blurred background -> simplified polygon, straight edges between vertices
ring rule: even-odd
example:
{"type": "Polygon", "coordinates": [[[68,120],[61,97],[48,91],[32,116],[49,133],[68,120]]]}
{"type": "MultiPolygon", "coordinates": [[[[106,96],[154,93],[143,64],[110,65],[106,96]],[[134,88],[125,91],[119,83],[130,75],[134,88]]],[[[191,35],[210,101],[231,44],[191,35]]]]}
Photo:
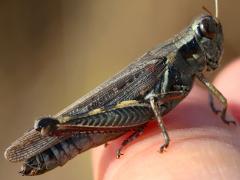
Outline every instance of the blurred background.
{"type": "MultiPolygon", "coordinates": [[[[3,154],[6,147],[14,140],[32,126],[35,119],[40,116],[54,114],[68,105],[108,78],[148,50],[179,32],[203,11],[201,7],[205,5],[210,11],[214,12],[214,2],[210,0],[168,0],[91,0],[65,1],[61,0],[21,1],[14,0],[10,1],[2,0],[0,4],[0,111],[1,118],[0,123],[0,167],[1,179],[26,179],[26,177],[21,177],[17,173],[21,164],[13,164],[4,159],[3,154]]],[[[239,44],[240,40],[239,8],[240,2],[236,0],[228,1],[221,0],[220,5],[220,18],[224,27],[225,39],[225,53],[223,59],[223,65],[239,56],[240,48],[239,44]]],[[[83,179],[92,179],[90,151],[76,157],[64,166],[34,179],[41,179],[48,180],[53,179],[63,180],[67,178],[72,180],[83,179]]]]}

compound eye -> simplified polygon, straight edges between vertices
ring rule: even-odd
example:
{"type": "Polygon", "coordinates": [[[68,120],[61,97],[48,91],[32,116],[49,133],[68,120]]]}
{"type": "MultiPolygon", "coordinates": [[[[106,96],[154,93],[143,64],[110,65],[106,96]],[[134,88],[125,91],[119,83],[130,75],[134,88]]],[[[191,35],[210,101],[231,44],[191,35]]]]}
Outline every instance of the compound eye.
{"type": "Polygon", "coordinates": [[[202,35],[210,39],[213,39],[215,37],[217,28],[217,24],[213,21],[210,21],[206,19],[202,21],[200,25],[200,30],[202,35]]]}

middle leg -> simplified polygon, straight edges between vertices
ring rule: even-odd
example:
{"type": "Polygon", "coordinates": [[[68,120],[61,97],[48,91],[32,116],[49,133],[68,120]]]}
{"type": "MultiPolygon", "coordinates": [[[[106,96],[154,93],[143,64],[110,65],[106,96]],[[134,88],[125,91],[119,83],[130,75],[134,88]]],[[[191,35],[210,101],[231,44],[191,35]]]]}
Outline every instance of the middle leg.
{"type": "Polygon", "coordinates": [[[170,139],[168,133],[166,129],[160,113],[160,110],[158,106],[157,102],[153,96],[151,99],[150,97],[150,103],[152,107],[153,110],[158,122],[160,129],[161,127],[162,134],[164,138],[165,141],[163,145],[161,145],[160,149],[160,153],[162,153],[168,146],[170,142],[170,139]]]}

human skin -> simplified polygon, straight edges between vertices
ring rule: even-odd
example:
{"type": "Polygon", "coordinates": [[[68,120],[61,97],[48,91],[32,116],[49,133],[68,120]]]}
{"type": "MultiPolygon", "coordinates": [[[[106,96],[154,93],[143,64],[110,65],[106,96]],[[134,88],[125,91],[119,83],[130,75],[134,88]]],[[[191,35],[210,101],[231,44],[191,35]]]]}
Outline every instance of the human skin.
{"type": "MultiPolygon", "coordinates": [[[[94,180],[124,180],[128,179],[132,180],[179,179],[190,180],[207,179],[240,179],[240,128],[237,126],[224,124],[219,117],[212,112],[208,103],[208,94],[206,88],[201,88],[195,84],[190,94],[173,110],[163,118],[171,139],[170,145],[164,153],[159,154],[159,148],[163,141],[160,130],[155,122],[150,123],[142,135],[129,145],[124,148],[122,152],[123,154],[120,159],[116,159],[116,150],[122,142],[129,134],[109,143],[109,145],[105,148],[102,146],[94,149],[92,154],[94,175],[94,180]]],[[[221,71],[214,81],[214,84],[228,100],[229,111],[239,123],[240,117],[240,59],[235,61],[221,71]]]]}

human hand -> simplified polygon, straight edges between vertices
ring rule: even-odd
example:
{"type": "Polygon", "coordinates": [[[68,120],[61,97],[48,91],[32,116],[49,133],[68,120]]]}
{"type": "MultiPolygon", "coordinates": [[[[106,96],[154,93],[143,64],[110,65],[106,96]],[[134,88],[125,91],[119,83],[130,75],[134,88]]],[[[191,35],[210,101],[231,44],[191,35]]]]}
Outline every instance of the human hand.
{"type": "MultiPolygon", "coordinates": [[[[178,106],[172,111],[168,115],[164,116],[164,121],[168,130],[171,140],[170,145],[166,151],[162,154],[158,153],[160,146],[163,142],[160,130],[155,122],[149,124],[142,135],[123,149],[121,158],[116,160],[116,151],[126,136],[124,136],[112,142],[105,148],[101,146],[93,150],[93,156],[94,178],[97,180],[124,180],[129,179],[133,180],[142,179],[195,179],[240,179],[240,128],[236,126],[224,124],[220,118],[212,112],[208,102],[208,93],[206,89],[203,89],[195,85],[188,97],[178,106]]],[[[214,82],[215,86],[219,89],[228,100],[229,110],[236,119],[240,120],[240,59],[226,67],[217,77],[214,82]]]]}

